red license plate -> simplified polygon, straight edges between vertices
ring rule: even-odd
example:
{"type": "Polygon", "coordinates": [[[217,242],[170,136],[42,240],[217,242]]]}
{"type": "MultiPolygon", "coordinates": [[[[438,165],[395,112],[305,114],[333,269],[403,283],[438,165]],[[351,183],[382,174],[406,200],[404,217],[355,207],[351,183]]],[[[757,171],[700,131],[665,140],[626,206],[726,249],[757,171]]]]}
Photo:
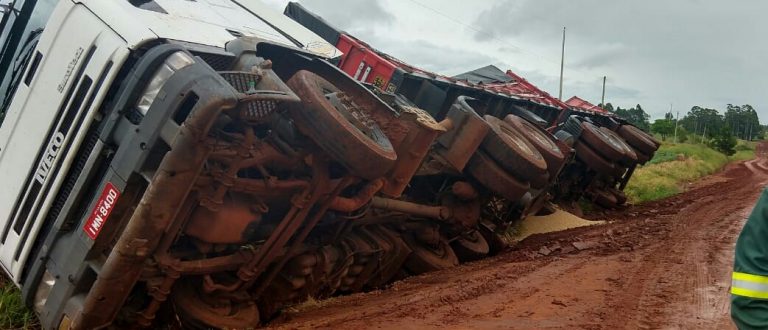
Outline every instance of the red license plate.
{"type": "Polygon", "coordinates": [[[83,228],[85,232],[91,239],[95,240],[103,228],[113,209],[120,195],[119,191],[111,182],[107,182],[106,186],[100,196],[83,228]]]}

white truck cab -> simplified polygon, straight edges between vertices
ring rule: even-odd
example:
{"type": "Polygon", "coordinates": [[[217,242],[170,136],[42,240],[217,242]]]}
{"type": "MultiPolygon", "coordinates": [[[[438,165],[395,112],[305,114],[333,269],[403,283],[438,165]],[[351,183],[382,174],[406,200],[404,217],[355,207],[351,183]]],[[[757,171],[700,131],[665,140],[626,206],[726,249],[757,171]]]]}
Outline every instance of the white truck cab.
{"type": "MultiPolygon", "coordinates": [[[[151,181],[154,169],[146,170],[146,161],[155,144],[163,144],[164,152],[172,145],[184,121],[180,114],[154,108],[160,100],[176,100],[173,106],[190,106],[192,91],[208,79],[216,80],[218,89],[232,89],[215,71],[233,70],[239,55],[225,49],[232,40],[246,39],[316,58],[334,58],[341,54],[338,50],[305,28],[254,0],[15,0],[10,3],[0,23],[0,199],[0,264],[14,282],[22,288],[25,300],[36,308],[44,328],[72,327],[77,328],[103,327],[113,321],[122,303],[116,300],[111,311],[95,310],[93,304],[103,304],[102,297],[89,297],[90,287],[99,276],[109,253],[98,253],[115,242],[99,242],[100,235],[118,236],[108,222],[121,223],[108,217],[119,207],[118,200],[136,192],[130,192],[135,173],[140,173],[144,166],[142,189],[151,181]],[[107,317],[92,317],[106,312],[107,317]]],[[[234,102],[238,102],[233,90],[223,92],[234,102]]],[[[194,100],[203,103],[204,92],[195,93],[194,100]]]]}

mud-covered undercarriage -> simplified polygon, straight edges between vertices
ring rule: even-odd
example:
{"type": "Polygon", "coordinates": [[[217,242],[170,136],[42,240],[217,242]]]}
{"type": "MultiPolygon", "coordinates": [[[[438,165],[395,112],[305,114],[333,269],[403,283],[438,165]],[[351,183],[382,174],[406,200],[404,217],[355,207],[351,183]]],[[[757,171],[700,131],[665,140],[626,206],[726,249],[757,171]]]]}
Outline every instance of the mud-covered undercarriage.
{"type": "MultiPolygon", "coordinates": [[[[557,136],[512,114],[499,119],[484,113],[473,98],[459,97],[441,122],[404,100],[381,98],[325,61],[294,51],[239,38],[226,48],[237,56],[228,71],[211,72],[206,81],[196,78],[194,98],[186,94],[174,106],[180,108],[166,118],[178,123],[173,134],[162,133],[156,144],[140,145],[148,154],[138,178],[127,181],[105,227],[88,254],[96,273],[72,314],[67,314],[74,328],[90,328],[111,324],[136,324],[146,327],[173,321],[194,328],[249,328],[266,322],[289,304],[380,287],[407,276],[447,268],[497,252],[505,247],[505,234],[516,221],[544,209],[557,194],[556,186],[590,171],[606,178],[606,168],[599,168],[599,158],[577,158],[587,140],[579,131],[557,136]]],[[[602,186],[615,187],[624,173],[614,170],[602,186]]],[[[619,163],[632,167],[638,161],[627,157],[629,149],[622,149],[619,163]]]]}

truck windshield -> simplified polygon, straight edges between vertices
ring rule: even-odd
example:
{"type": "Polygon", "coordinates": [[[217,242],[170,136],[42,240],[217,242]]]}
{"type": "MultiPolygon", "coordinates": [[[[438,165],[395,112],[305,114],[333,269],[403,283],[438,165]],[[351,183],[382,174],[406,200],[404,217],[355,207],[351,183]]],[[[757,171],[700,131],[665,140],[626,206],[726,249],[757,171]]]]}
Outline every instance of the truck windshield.
{"type": "Polygon", "coordinates": [[[40,36],[58,0],[17,0],[12,3],[13,10],[7,12],[0,22],[0,124],[1,127],[13,96],[29,63],[40,36]]]}

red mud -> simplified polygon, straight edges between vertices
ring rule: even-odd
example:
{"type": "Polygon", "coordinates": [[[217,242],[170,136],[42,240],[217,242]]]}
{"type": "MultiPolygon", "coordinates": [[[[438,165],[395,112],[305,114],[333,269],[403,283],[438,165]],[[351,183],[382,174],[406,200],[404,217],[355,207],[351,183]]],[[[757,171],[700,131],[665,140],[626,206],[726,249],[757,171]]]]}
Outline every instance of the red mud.
{"type": "Polygon", "coordinates": [[[424,329],[460,329],[471,328],[494,329],[572,329],[661,328],[730,329],[728,289],[734,242],[746,217],[768,179],[768,160],[761,145],[758,159],[728,166],[725,170],[694,185],[683,194],[665,200],[591,216],[595,218],[615,221],[609,224],[532,237],[505,254],[448,270],[406,279],[384,290],[342,297],[299,307],[284,313],[271,327],[290,329],[315,328],[351,329],[370,328],[424,329]]]}

